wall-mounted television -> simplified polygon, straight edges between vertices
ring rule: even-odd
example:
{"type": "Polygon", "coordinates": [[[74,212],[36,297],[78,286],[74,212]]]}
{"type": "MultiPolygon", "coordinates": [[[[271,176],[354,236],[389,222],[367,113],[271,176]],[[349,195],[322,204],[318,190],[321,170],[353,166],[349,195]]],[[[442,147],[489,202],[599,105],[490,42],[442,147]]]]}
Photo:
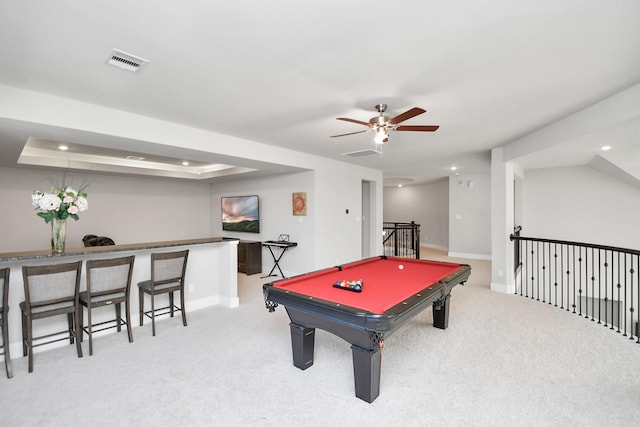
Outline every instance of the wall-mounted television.
{"type": "Polygon", "coordinates": [[[257,195],[245,196],[221,197],[222,217],[222,229],[226,231],[260,233],[259,199],[257,195]]]}

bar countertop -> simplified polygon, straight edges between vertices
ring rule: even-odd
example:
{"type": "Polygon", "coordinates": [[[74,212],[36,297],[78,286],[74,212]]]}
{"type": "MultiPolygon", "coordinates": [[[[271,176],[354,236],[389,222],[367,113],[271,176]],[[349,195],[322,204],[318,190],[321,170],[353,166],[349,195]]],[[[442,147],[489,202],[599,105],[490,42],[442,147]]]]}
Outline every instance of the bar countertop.
{"type": "Polygon", "coordinates": [[[109,253],[127,251],[131,251],[152,249],[194,245],[226,242],[239,240],[240,239],[221,237],[211,237],[207,238],[180,240],[140,243],[100,246],[70,248],[66,249],[64,253],[58,254],[52,254],[51,250],[46,250],[15,252],[0,253],[0,263],[5,262],[14,262],[28,260],[63,258],[67,256],[79,256],[91,254],[109,253]]]}

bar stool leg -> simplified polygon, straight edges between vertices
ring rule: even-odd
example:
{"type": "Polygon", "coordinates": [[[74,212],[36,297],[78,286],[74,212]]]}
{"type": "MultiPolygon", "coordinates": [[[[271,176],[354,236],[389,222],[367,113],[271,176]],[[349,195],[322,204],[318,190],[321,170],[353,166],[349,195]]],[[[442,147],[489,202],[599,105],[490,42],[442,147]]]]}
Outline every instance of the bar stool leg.
{"type": "Polygon", "coordinates": [[[181,309],[183,324],[183,326],[187,326],[186,314],[185,305],[184,294],[184,290],[182,291],[180,291],[181,309]]]}
{"type": "Polygon", "coordinates": [[[128,294],[125,300],[125,306],[126,324],[129,342],[132,343],[133,341],[132,329],[131,324],[130,312],[129,301],[129,297],[128,294]]]}
{"type": "Polygon", "coordinates": [[[155,322],[155,296],[152,292],[151,297],[151,309],[152,329],[152,335],[154,336],[156,335],[155,322]]]}
{"type": "Polygon", "coordinates": [[[73,313],[67,313],[69,334],[70,344],[74,344],[74,328],[75,330],[74,321],[74,317],[73,313]]]}
{"type": "Polygon", "coordinates": [[[3,346],[5,365],[7,375],[8,379],[13,377],[12,366],[10,355],[9,345],[8,324],[7,319],[2,319],[2,328],[3,346]]]}
{"type": "Polygon", "coordinates": [[[144,296],[143,292],[140,288],[139,291],[139,326],[143,326],[143,321],[144,303],[144,296]]]}
{"type": "Polygon", "coordinates": [[[28,371],[29,373],[33,372],[33,358],[32,335],[32,324],[31,320],[28,316],[26,319],[26,325],[27,329],[26,334],[26,346],[28,354],[28,371]]]}
{"type": "Polygon", "coordinates": [[[115,308],[116,318],[117,332],[121,332],[121,305],[120,303],[116,303],[115,308]]]}
{"type": "MultiPolygon", "coordinates": [[[[88,319],[87,334],[88,332],[89,342],[89,353],[91,357],[93,354],[92,332],[92,310],[91,303],[89,300],[87,307],[88,314],[87,315],[88,319]]],[[[82,329],[80,333],[82,337],[82,329]]]]}
{"type": "Polygon", "coordinates": [[[27,327],[27,320],[26,315],[23,311],[22,314],[22,339],[23,353],[23,357],[25,357],[28,355],[27,342],[27,333],[26,335],[27,327]]]}
{"type": "MultiPolygon", "coordinates": [[[[81,313],[80,309],[77,304],[76,307],[74,314],[75,314],[75,318],[74,327],[75,331],[74,335],[76,335],[75,340],[77,350],[77,354],[79,358],[82,358],[83,356],[82,348],[80,339],[77,336],[78,330],[82,333],[82,329],[79,329],[81,322],[80,317],[80,313],[81,313]]],[[[90,344],[91,342],[91,336],[90,338],[90,344]]]]}

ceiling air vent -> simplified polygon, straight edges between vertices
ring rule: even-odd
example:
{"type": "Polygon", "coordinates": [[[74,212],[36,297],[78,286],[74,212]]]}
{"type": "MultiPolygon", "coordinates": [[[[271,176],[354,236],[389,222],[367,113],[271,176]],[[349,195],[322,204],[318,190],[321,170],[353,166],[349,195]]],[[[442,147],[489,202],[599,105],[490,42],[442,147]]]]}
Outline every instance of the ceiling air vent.
{"type": "Polygon", "coordinates": [[[144,59],[117,49],[113,49],[112,53],[107,63],[129,71],[136,72],[149,62],[148,60],[144,59]]]}
{"type": "Polygon", "coordinates": [[[382,153],[381,151],[377,151],[373,149],[366,149],[364,150],[351,152],[347,153],[343,153],[342,155],[350,157],[355,158],[372,155],[377,154],[381,155],[382,153]]]}

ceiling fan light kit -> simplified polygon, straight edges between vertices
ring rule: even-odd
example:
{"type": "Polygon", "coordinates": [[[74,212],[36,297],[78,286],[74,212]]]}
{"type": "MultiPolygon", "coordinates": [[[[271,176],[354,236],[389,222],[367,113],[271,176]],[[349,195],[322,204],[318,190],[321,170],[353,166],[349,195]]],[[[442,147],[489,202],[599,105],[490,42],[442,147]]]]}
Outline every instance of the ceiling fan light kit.
{"type": "Polygon", "coordinates": [[[388,134],[386,128],[382,127],[378,127],[376,131],[376,137],[375,135],[374,141],[378,144],[383,144],[387,142],[388,142],[388,134]]]}
{"type": "Polygon", "coordinates": [[[349,118],[340,117],[336,119],[366,126],[369,129],[332,136],[330,137],[339,137],[373,131],[375,134],[374,141],[378,144],[383,144],[389,141],[389,130],[400,131],[434,132],[440,127],[436,125],[406,125],[400,126],[399,124],[409,119],[426,112],[424,109],[417,107],[412,108],[392,118],[383,115],[387,109],[387,104],[378,104],[374,107],[378,113],[378,116],[373,117],[366,122],[349,118]]]}

